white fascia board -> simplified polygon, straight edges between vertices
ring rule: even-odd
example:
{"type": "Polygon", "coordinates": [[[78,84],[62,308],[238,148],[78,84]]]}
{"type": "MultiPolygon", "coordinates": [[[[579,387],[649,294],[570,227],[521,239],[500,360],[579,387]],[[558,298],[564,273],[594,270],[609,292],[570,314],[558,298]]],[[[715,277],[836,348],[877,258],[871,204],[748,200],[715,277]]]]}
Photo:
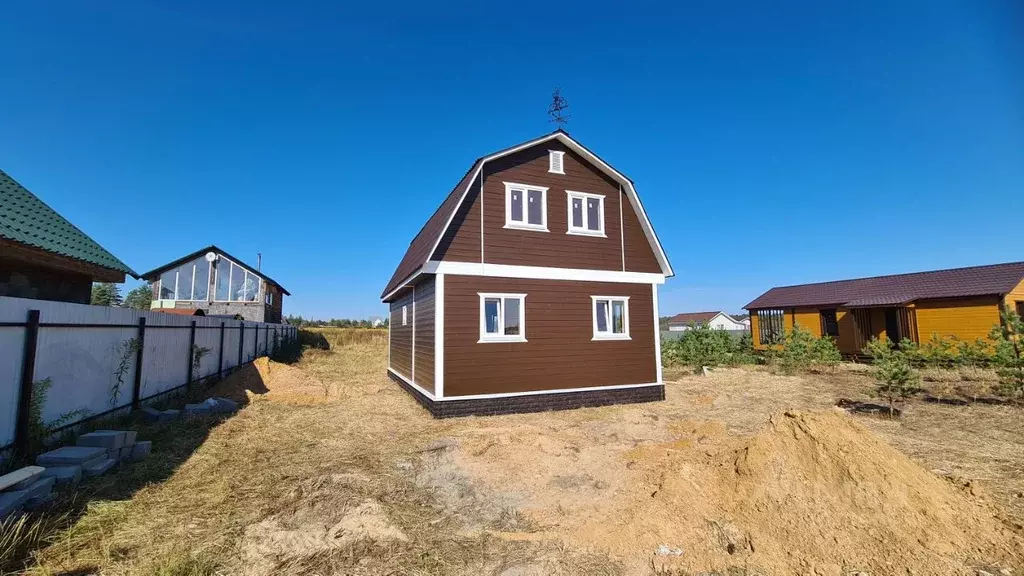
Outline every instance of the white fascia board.
{"type": "Polygon", "coordinates": [[[584,281],[620,283],[663,284],[666,278],[662,274],[600,270],[577,269],[478,263],[469,262],[429,261],[422,268],[422,273],[430,273],[472,276],[551,280],[584,281]]]}

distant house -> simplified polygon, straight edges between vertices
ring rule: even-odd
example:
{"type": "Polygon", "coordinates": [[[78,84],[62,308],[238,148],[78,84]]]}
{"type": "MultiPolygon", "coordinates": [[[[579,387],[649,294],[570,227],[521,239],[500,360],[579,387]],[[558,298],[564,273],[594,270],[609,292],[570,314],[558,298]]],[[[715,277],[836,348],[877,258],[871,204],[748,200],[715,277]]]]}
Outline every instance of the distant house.
{"type": "Polygon", "coordinates": [[[134,271],[0,169],[0,296],[90,304],[92,282],[124,283],[127,275],[138,278],[134,271]]]}
{"type": "Polygon", "coordinates": [[[1003,305],[1024,313],[1024,262],[1011,263],[818,283],[772,288],[745,306],[751,313],[752,331],[755,348],[766,349],[797,325],[817,336],[832,336],[843,354],[857,354],[872,337],[898,342],[905,338],[918,342],[927,341],[934,335],[970,340],[986,337],[994,325],[1000,324],[1000,309],[1003,305]]]}
{"type": "Polygon", "coordinates": [[[245,320],[275,323],[282,322],[283,296],[291,294],[268,276],[215,246],[211,245],[143,274],[142,278],[152,283],[153,297],[151,308],[155,310],[176,309],[191,309],[202,310],[205,315],[220,315],[238,316],[245,320]]]}
{"type": "Polygon", "coordinates": [[[385,318],[378,316],[369,316],[368,321],[372,327],[377,328],[384,326],[385,322],[385,318]]]}
{"type": "Polygon", "coordinates": [[[749,327],[741,321],[736,320],[729,315],[721,311],[711,311],[709,312],[681,313],[676,315],[669,319],[668,324],[669,331],[682,331],[689,330],[691,327],[700,325],[715,329],[731,330],[733,331],[744,330],[749,327]]]}

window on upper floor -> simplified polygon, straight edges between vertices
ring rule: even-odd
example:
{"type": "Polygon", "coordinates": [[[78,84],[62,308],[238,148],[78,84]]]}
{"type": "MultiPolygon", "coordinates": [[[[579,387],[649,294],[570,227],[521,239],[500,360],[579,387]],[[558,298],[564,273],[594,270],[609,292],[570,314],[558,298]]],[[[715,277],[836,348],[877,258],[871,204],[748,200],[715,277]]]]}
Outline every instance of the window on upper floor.
{"type": "Polygon", "coordinates": [[[505,228],[512,228],[543,231],[548,231],[547,224],[547,188],[513,183],[505,182],[506,194],[506,219],[505,228]]]}
{"type": "Polygon", "coordinates": [[[260,277],[222,256],[219,256],[214,267],[215,279],[215,295],[214,300],[224,302],[257,302],[259,297],[261,282],[260,277]]]}
{"type": "Polygon", "coordinates": [[[604,214],[604,195],[572,191],[567,191],[568,221],[568,234],[599,236],[605,237],[604,214]]]}
{"type": "Polygon", "coordinates": [[[402,325],[405,326],[407,325],[407,306],[403,304],[402,309],[402,325]]]}
{"type": "Polygon", "coordinates": [[[480,335],[479,342],[525,342],[525,294],[511,294],[479,293],[480,299],[480,335]]]}
{"type": "Polygon", "coordinates": [[[273,293],[269,290],[267,290],[265,294],[265,304],[268,305],[273,305],[273,293]]]}
{"type": "Polygon", "coordinates": [[[564,151],[559,151],[551,150],[549,153],[549,173],[564,174],[564,151]]]}
{"type": "Polygon", "coordinates": [[[611,296],[592,296],[593,340],[630,340],[629,329],[629,312],[628,305],[629,297],[611,296]]]}
{"type": "Polygon", "coordinates": [[[207,299],[211,264],[204,257],[200,257],[162,273],[160,277],[159,299],[204,301],[207,299]]]}

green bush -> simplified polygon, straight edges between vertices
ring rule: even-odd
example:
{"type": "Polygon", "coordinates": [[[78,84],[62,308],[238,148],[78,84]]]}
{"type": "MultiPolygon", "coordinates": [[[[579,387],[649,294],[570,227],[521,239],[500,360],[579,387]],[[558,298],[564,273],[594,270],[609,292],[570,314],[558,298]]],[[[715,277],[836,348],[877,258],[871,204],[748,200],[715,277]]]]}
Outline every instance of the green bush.
{"type": "Polygon", "coordinates": [[[784,373],[789,373],[824,368],[833,368],[841,362],[841,355],[833,339],[829,337],[818,338],[798,325],[794,325],[793,329],[786,333],[779,343],[781,347],[777,350],[771,351],[770,356],[775,366],[784,373]]]}
{"type": "Polygon", "coordinates": [[[1000,383],[1005,393],[1016,395],[1024,395],[1024,320],[1015,312],[1007,308],[1002,313],[1002,323],[994,327],[991,332],[990,337],[994,342],[995,352],[992,361],[995,366],[1000,383]]]}
{"type": "Polygon", "coordinates": [[[872,338],[865,347],[863,353],[873,358],[872,373],[877,382],[874,392],[875,396],[887,400],[890,418],[894,413],[894,404],[897,399],[904,400],[920,392],[920,376],[911,363],[910,357],[903,347],[903,343],[898,347],[886,339],[880,340],[876,338],[872,338]]]}
{"type": "Polygon", "coordinates": [[[677,365],[690,366],[697,369],[703,366],[711,367],[754,362],[752,339],[747,335],[737,338],[725,330],[713,329],[703,325],[695,325],[681,334],[680,338],[673,340],[666,339],[662,343],[662,358],[665,365],[677,365]]]}

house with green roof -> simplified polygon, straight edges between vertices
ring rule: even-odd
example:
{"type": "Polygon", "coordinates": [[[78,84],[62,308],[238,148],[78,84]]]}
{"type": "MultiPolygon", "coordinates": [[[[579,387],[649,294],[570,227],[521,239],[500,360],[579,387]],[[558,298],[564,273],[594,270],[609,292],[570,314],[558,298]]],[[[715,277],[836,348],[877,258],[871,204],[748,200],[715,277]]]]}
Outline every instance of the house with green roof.
{"type": "Polygon", "coordinates": [[[93,282],[123,283],[128,275],[139,278],[133,270],[0,169],[0,296],[27,298],[89,304],[93,282]]]}

